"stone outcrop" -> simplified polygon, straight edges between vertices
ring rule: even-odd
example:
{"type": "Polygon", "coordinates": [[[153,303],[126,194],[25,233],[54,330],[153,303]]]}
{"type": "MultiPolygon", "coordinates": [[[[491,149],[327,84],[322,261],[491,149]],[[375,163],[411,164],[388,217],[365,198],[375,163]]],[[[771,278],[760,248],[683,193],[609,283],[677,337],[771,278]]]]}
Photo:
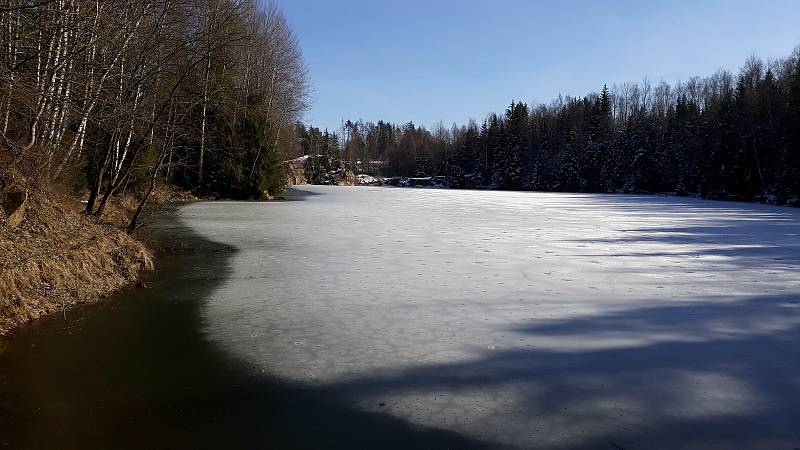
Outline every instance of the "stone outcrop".
{"type": "Polygon", "coordinates": [[[356,176],[356,184],[360,186],[382,186],[382,179],[366,174],[360,174],[356,176]]]}
{"type": "Polygon", "coordinates": [[[28,201],[28,193],[24,190],[9,191],[4,197],[2,203],[2,207],[6,216],[6,221],[9,227],[15,228],[21,224],[24,219],[28,201]]]}
{"type": "Polygon", "coordinates": [[[318,184],[329,185],[350,186],[358,184],[358,178],[347,162],[330,157],[320,155],[316,157],[310,156],[305,156],[284,162],[284,169],[286,173],[286,182],[288,186],[307,184],[318,184]]]}
{"type": "Polygon", "coordinates": [[[353,186],[357,184],[357,179],[355,174],[350,170],[345,168],[339,169],[338,178],[336,184],[340,186],[353,186]]]}
{"type": "Polygon", "coordinates": [[[306,176],[305,159],[303,158],[299,158],[297,159],[291,160],[284,162],[284,168],[287,178],[286,184],[290,186],[297,185],[307,184],[308,180],[306,176]]]}

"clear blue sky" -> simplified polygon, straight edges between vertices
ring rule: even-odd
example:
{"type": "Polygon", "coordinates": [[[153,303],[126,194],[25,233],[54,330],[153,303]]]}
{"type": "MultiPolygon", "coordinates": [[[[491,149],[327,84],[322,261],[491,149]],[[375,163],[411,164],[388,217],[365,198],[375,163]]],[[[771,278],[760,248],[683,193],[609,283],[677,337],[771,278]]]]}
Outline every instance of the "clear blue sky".
{"type": "Polygon", "coordinates": [[[502,111],[512,99],[529,102],[548,102],[559,94],[582,95],[616,83],[641,80],[645,76],[655,82],[663,79],[670,82],[696,75],[709,75],[719,68],[737,69],[751,53],[767,58],[787,56],[800,42],[800,0],[625,1],[425,0],[276,0],[298,36],[310,71],[313,89],[312,106],[305,119],[319,127],[338,128],[343,119],[386,120],[402,123],[411,120],[420,125],[463,123],[470,118],[482,119],[491,111],[502,111]]]}

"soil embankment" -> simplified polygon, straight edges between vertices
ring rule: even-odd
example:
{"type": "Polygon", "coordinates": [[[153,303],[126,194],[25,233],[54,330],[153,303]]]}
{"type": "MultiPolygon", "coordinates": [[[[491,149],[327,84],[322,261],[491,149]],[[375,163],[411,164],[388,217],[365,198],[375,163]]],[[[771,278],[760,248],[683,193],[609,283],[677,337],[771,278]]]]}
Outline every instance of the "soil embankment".
{"type": "MultiPolygon", "coordinates": [[[[28,190],[23,219],[17,224],[9,220],[9,215],[0,207],[0,336],[7,336],[16,328],[44,315],[67,309],[72,306],[97,300],[135,283],[143,273],[153,268],[153,254],[142,241],[124,231],[124,227],[120,226],[129,206],[134,203],[131,199],[121,198],[103,219],[99,219],[82,213],[84,205],[79,201],[67,196],[54,194],[44,189],[28,190]]],[[[162,202],[175,194],[163,191],[159,196],[162,202]]]]}

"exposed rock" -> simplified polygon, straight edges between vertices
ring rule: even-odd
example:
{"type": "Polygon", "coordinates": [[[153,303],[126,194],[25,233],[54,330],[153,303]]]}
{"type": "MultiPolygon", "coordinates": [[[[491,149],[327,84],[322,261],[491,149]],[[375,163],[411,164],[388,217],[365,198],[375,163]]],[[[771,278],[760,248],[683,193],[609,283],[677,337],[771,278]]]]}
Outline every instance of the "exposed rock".
{"type": "Polygon", "coordinates": [[[336,184],[339,186],[354,186],[357,180],[355,174],[350,170],[345,168],[339,169],[338,178],[336,184]]]}
{"type": "Polygon", "coordinates": [[[23,221],[27,207],[28,200],[28,196],[27,192],[23,190],[8,192],[2,202],[2,207],[6,215],[6,220],[9,227],[14,228],[18,226],[23,221]]]}
{"type": "Polygon", "coordinates": [[[314,184],[349,186],[358,184],[357,177],[346,161],[320,155],[315,157],[306,155],[305,156],[284,162],[284,168],[286,172],[287,180],[287,185],[314,184]]]}
{"type": "Polygon", "coordinates": [[[303,157],[283,162],[287,177],[287,185],[291,186],[294,185],[308,184],[308,179],[306,176],[306,167],[305,163],[308,157],[303,157]]]}
{"type": "Polygon", "coordinates": [[[356,176],[356,184],[362,186],[379,186],[382,184],[380,179],[367,174],[360,174],[356,176]]]}

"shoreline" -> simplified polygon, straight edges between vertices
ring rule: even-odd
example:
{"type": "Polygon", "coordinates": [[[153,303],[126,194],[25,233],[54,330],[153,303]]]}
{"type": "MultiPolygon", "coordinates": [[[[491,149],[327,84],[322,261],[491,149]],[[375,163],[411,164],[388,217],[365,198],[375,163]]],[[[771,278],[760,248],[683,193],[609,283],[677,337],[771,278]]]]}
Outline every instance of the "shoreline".
{"type": "MultiPolygon", "coordinates": [[[[649,196],[679,198],[692,198],[717,202],[729,202],[739,204],[767,205],[772,206],[794,208],[800,208],[800,198],[783,203],[779,203],[768,198],[748,200],[734,197],[716,197],[704,196],[698,193],[657,192],[643,191],[604,191],[600,192],[582,191],[561,191],[526,189],[502,189],[486,186],[457,187],[444,184],[430,184],[431,180],[439,177],[389,177],[382,179],[376,176],[376,183],[355,184],[351,187],[374,187],[400,189],[425,190],[445,190],[479,192],[504,192],[527,193],[563,194],[582,195],[607,195],[630,196],[649,196]],[[401,179],[408,184],[385,182],[389,179],[401,179]],[[423,180],[418,184],[414,184],[413,180],[423,180]]],[[[331,184],[302,183],[289,186],[332,186],[331,184]]]]}

